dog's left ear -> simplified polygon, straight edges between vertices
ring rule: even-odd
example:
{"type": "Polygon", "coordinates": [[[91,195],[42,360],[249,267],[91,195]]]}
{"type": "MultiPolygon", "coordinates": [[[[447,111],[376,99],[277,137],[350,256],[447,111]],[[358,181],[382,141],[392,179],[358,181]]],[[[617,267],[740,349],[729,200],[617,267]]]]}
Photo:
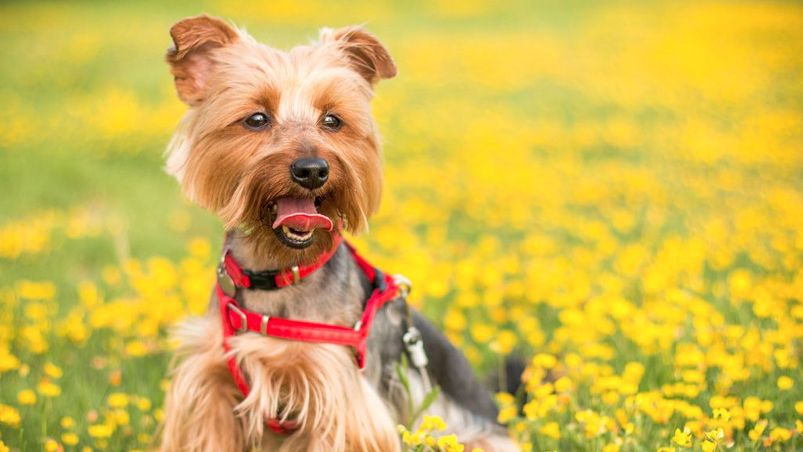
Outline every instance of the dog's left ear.
{"type": "Polygon", "coordinates": [[[174,76],[177,93],[180,99],[191,106],[196,106],[202,102],[209,87],[208,84],[214,64],[210,54],[212,50],[232,44],[239,39],[239,34],[223,20],[205,15],[201,15],[184,19],[173,25],[169,31],[174,45],[167,50],[166,59],[171,67],[171,72],[174,76]]]}
{"type": "Polygon", "coordinates": [[[380,80],[394,77],[397,72],[396,65],[384,45],[372,34],[357,26],[347,26],[336,30],[328,29],[321,30],[321,42],[335,42],[348,59],[349,65],[372,85],[376,84],[380,80]]]}

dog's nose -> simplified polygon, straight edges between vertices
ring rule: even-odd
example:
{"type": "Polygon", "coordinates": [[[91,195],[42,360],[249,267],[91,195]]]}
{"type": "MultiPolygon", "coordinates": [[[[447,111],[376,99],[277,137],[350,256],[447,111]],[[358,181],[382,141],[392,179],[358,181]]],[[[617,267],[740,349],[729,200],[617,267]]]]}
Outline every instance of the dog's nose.
{"type": "Polygon", "coordinates": [[[315,189],[324,185],[328,178],[329,168],[327,161],[319,158],[302,158],[294,161],[291,165],[290,169],[291,175],[294,181],[303,187],[309,189],[315,189]]]}

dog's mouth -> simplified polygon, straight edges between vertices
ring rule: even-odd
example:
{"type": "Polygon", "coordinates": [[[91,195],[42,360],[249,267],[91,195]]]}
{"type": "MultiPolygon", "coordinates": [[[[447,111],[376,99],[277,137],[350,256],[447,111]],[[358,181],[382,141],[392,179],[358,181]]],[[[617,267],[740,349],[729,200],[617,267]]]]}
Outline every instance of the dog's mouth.
{"type": "Polygon", "coordinates": [[[326,231],[332,231],[334,224],[330,218],[318,212],[318,208],[323,201],[323,197],[310,198],[306,197],[293,197],[289,196],[275,199],[268,204],[268,211],[272,222],[271,226],[279,239],[287,246],[298,249],[303,249],[311,245],[314,240],[314,233],[316,229],[322,229],[326,231]]]}

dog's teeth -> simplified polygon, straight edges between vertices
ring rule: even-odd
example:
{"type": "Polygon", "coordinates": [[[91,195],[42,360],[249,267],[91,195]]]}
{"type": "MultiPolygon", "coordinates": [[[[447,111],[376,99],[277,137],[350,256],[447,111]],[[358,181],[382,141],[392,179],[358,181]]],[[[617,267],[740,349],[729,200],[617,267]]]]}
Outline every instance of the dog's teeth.
{"type": "Polygon", "coordinates": [[[289,239],[296,242],[303,242],[309,239],[313,235],[313,231],[306,231],[302,233],[297,232],[288,227],[283,225],[282,230],[283,234],[289,239]]]}

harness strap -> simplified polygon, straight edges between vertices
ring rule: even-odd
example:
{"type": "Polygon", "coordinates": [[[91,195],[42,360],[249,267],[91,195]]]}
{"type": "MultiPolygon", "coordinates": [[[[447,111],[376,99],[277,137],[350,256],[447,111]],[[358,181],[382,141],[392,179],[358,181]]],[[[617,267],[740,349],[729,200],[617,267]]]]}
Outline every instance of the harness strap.
{"type": "MultiPolygon", "coordinates": [[[[265,315],[250,311],[240,306],[234,296],[228,295],[218,280],[215,289],[218,300],[223,334],[223,347],[227,354],[232,350],[228,339],[239,333],[250,332],[281,339],[315,343],[329,343],[354,347],[356,362],[360,370],[364,369],[367,350],[367,339],[375,316],[379,309],[398,295],[400,291],[393,278],[372,267],[352,246],[346,243],[355,261],[373,284],[374,289],[365,303],[362,316],[353,328],[339,325],[295,320],[265,315]]],[[[246,287],[247,277],[227,252],[223,261],[224,268],[237,287],[246,287]]],[[[250,388],[233,355],[227,359],[227,365],[234,380],[244,397],[248,396],[250,388]]],[[[265,424],[274,432],[280,434],[289,434],[298,427],[293,421],[268,419],[265,424]]],[[[335,253],[331,250],[329,258],[335,253]]]]}
{"type": "Polygon", "coordinates": [[[321,255],[314,263],[304,266],[295,266],[282,270],[251,271],[242,269],[228,250],[224,252],[222,263],[223,268],[231,279],[236,287],[264,290],[274,290],[296,284],[326,264],[333,256],[342,241],[342,237],[338,234],[333,234],[334,243],[331,249],[321,255]]]}

